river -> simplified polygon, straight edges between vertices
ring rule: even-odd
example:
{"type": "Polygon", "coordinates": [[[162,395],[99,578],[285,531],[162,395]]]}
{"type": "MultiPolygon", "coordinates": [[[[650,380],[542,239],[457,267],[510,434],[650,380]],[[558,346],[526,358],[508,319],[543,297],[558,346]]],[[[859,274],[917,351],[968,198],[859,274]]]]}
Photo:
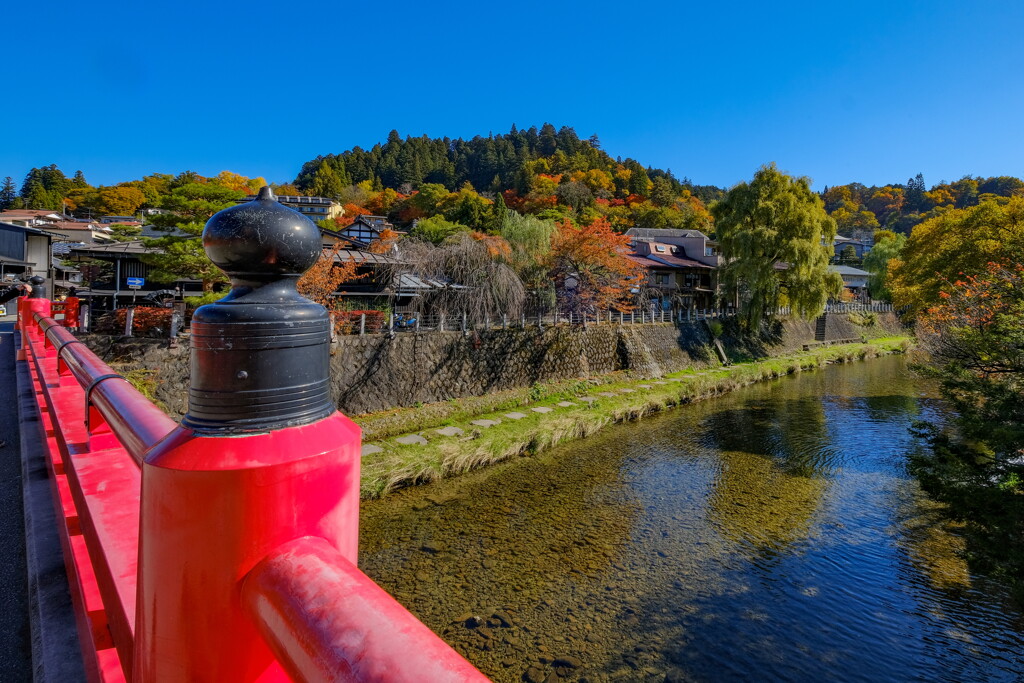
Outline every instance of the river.
{"type": "Polygon", "coordinates": [[[724,680],[847,681],[1019,681],[1024,679],[1024,614],[1011,603],[1003,586],[967,569],[963,538],[905,472],[906,454],[919,446],[907,430],[914,420],[941,421],[944,408],[929,386],[908,372],[903,357],[890,357],[784,378],[603,431],[535,457],[522,458],[435,485],[409,489],[363,505],[360,566],[495,681],[720,681],[724,680]]]}

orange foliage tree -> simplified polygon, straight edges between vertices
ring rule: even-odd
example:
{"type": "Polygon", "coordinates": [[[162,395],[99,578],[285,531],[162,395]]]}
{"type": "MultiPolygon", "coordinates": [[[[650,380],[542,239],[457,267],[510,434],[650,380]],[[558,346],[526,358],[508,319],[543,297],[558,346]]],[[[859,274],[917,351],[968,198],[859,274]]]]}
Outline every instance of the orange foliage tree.
{"type": "Polygon", "coordinates": [[[601,216],[588,225],[577,226],[567,219],[560,223],[552,241],[552,247],[549,257],[550,274],[559,296],[561,307],[570,312],[595,312],[605,309],[632,310],[633,291],[642,285],[645,275],[644,267],[628,258],[630,237],[614,232],[606,218],[601,216]]]}
{"type": "Polygon", "coordinates": [[[389,228],[386,228],[379,233],[377,238],[369,245],[368,250],[370,253],[381,254],[386,254],[391,252],[396,244],[400,236],[398,232],[389,228]]]}
{"type": "Polygon", "coordinates": [[[341,285],[356,279],[357,263],[351,260],[343,260],[338,256],[343,246],[339,243],[330,249],[324,249],[319,260],[299,279],[297,287],[299,292],[304,296],[330,309],[334,308],[335,300],[335,295],[341,285]]]}

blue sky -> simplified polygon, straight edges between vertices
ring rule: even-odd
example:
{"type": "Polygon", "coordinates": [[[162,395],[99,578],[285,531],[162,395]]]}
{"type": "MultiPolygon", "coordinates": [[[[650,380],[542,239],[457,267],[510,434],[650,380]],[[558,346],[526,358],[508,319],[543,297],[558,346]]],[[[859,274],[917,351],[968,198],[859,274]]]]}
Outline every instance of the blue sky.
{"type": "Polygon", "coordinates": [[[966,175],[1024,175],[1024,38],[1024,2],[752,2],[544,3],[312,2],[302,3],[108,2],[90,3],[49,0],[5,8],[6,102],[0,113],[0,175],[21,180],[30,167],[56,163],[69,175],[80,168],[92,184],[111,184],[153,172],[177,173],[188,168],[210,176],[224,169],[281,182],[293,179],[303,162],[316,156],[384,141],[391,128],[410,135],[468,137],[544,123],[572,126],[584,138],[596,132],[610,155],[630,157],[702,184],[733,185],[771,160],[790,173],[810,176],[817,187],[855,181],[871,185],[902,181],[921,171],[928,185],[966,175]]]}

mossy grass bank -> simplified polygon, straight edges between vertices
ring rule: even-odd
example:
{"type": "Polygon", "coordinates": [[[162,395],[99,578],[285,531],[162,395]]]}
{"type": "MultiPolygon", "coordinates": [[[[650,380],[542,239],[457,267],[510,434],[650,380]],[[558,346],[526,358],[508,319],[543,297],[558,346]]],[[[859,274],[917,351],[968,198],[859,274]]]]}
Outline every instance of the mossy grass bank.
{"type": "Polygon", "coordinates": [[[720,367],[687,370],[652,379],[636,379],[619,372],[594,380],[564,381],[491,395],[397,410],[354,418],[364,428],[364,441],[379,447],[379,451],[365,454],[362,461],[362,497],[375,498],[401,487],[439,480],[514,457],[537,453],[570,440],[585,437],[612,423],[633,420],[661,410],[718,395],[749,384],[831,364],[861,360],[905,351],[911,343],[908,337],[888,337],[861,343],[839,345],[720,367]],[[399,444],[394,437],[416,433],[420,443],[399,444]],[[473,421],[491,420],[491,425],[473,425],[473,421]],[[436,429],[454,426],[443,434],[436,429]]]}

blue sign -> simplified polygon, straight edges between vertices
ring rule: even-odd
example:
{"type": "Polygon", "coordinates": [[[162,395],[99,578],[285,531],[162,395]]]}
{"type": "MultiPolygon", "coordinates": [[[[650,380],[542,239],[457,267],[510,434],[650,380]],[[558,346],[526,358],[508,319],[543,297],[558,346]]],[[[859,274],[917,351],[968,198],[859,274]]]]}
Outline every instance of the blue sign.
{"type": "Polygon", "coordinates": [[[146,283],[144,278],[131,277],[127,278],[127,287],[135,289],[140,288],[146,283]]]}

